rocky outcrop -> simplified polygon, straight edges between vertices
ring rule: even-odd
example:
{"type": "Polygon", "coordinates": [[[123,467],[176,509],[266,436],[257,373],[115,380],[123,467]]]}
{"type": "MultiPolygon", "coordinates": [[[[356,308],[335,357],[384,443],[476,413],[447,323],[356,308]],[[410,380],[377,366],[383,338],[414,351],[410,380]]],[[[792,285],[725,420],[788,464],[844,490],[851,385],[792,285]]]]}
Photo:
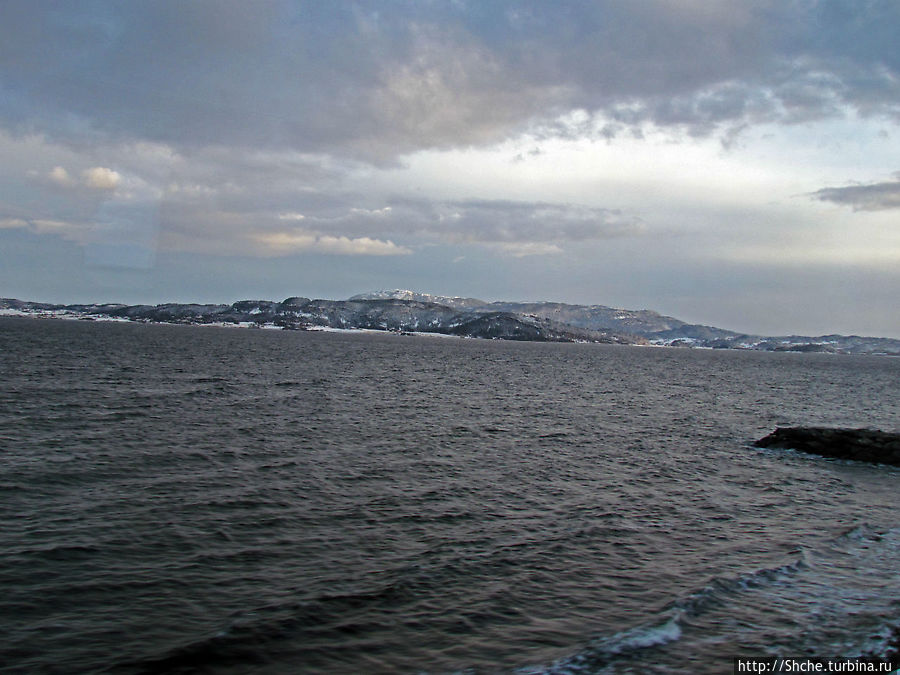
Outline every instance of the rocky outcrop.
{"type": "Polygon", "coordinates": [[[828,457],[895,465],[900,466],[900,433],[893,433],[870,429],[858,429],[815,427],[787,427],[777,429],[772,433],[754,443],[755,447],[792,449],[828,457]]]}

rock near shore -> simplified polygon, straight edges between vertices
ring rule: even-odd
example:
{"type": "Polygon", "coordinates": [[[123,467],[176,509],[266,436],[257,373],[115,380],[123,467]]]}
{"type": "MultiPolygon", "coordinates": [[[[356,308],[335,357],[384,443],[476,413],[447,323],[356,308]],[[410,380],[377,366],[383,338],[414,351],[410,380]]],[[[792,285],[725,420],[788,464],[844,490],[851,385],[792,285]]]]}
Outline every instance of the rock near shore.
{"type": "Polygon", "coordinates": [[[794,449],[800,451],[828,457],[900,466],[900,434],[870,429],[859,429],[816,427],[787,427],[777,429],[772,433],[754,443],[755,447],[794,449]]]}

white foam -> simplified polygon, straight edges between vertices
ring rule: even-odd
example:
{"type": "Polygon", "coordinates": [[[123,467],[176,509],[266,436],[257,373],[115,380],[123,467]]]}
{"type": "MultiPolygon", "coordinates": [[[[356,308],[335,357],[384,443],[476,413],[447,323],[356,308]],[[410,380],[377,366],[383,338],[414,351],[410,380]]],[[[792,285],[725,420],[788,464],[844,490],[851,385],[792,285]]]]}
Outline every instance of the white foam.
{"type": "Polygon", "coordinates": [[[547,666],[530,667],[515,671],[521,675],[565,675],[588,672],[596,672],[598,667],[619,654],[655,647],[677,641],[681,638],[682,630],[679,621],[684,612],[676,609],[665,622],[648,625],[643,625],[622,631],[606,638],[597,639],[581,652],[559,660],[547,666]]]}
{"type": "Polygon", "coordinates": [[[627,651],[646,648],[669,643],[680,639],[682,632],[679,624],[680,612],[662,624],[646,627],[641,626],[618,633],[603,644],[604,651],[610,654],[617,654],[627,651]]]}

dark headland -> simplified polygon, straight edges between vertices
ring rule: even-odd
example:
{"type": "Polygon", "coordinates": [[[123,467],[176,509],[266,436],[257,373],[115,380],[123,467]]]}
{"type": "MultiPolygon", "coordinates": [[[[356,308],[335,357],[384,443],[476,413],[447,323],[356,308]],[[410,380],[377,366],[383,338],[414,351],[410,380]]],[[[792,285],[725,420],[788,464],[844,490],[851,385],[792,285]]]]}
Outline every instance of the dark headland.
{"type": "Polygon", "coordinates": [[[900,433],[894,433],[862,428],[858,429],[818,427],[786,427],[777,429],[772,433],[754,443],[755,447],[791,449],[827,457],[900,466],[900,433]]]}

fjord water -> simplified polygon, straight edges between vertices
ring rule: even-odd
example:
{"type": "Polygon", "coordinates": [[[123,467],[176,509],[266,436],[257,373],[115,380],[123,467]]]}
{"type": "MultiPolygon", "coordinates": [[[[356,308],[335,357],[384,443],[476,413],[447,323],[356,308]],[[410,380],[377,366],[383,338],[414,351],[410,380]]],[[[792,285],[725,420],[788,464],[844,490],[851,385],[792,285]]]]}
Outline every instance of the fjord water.
{"type": "Polygon", "coordinates": [[[481,341],[386,335],[288,332],[0,318],[0,668],[2,672],[223,673],[496,673],[730,673],[733,655],[849,656],[883,649],[884,638],[900,621],[900,470],[749,447],[777,425],[812,424],[898,429],[900,360],[890,358],[481,341]]]}

